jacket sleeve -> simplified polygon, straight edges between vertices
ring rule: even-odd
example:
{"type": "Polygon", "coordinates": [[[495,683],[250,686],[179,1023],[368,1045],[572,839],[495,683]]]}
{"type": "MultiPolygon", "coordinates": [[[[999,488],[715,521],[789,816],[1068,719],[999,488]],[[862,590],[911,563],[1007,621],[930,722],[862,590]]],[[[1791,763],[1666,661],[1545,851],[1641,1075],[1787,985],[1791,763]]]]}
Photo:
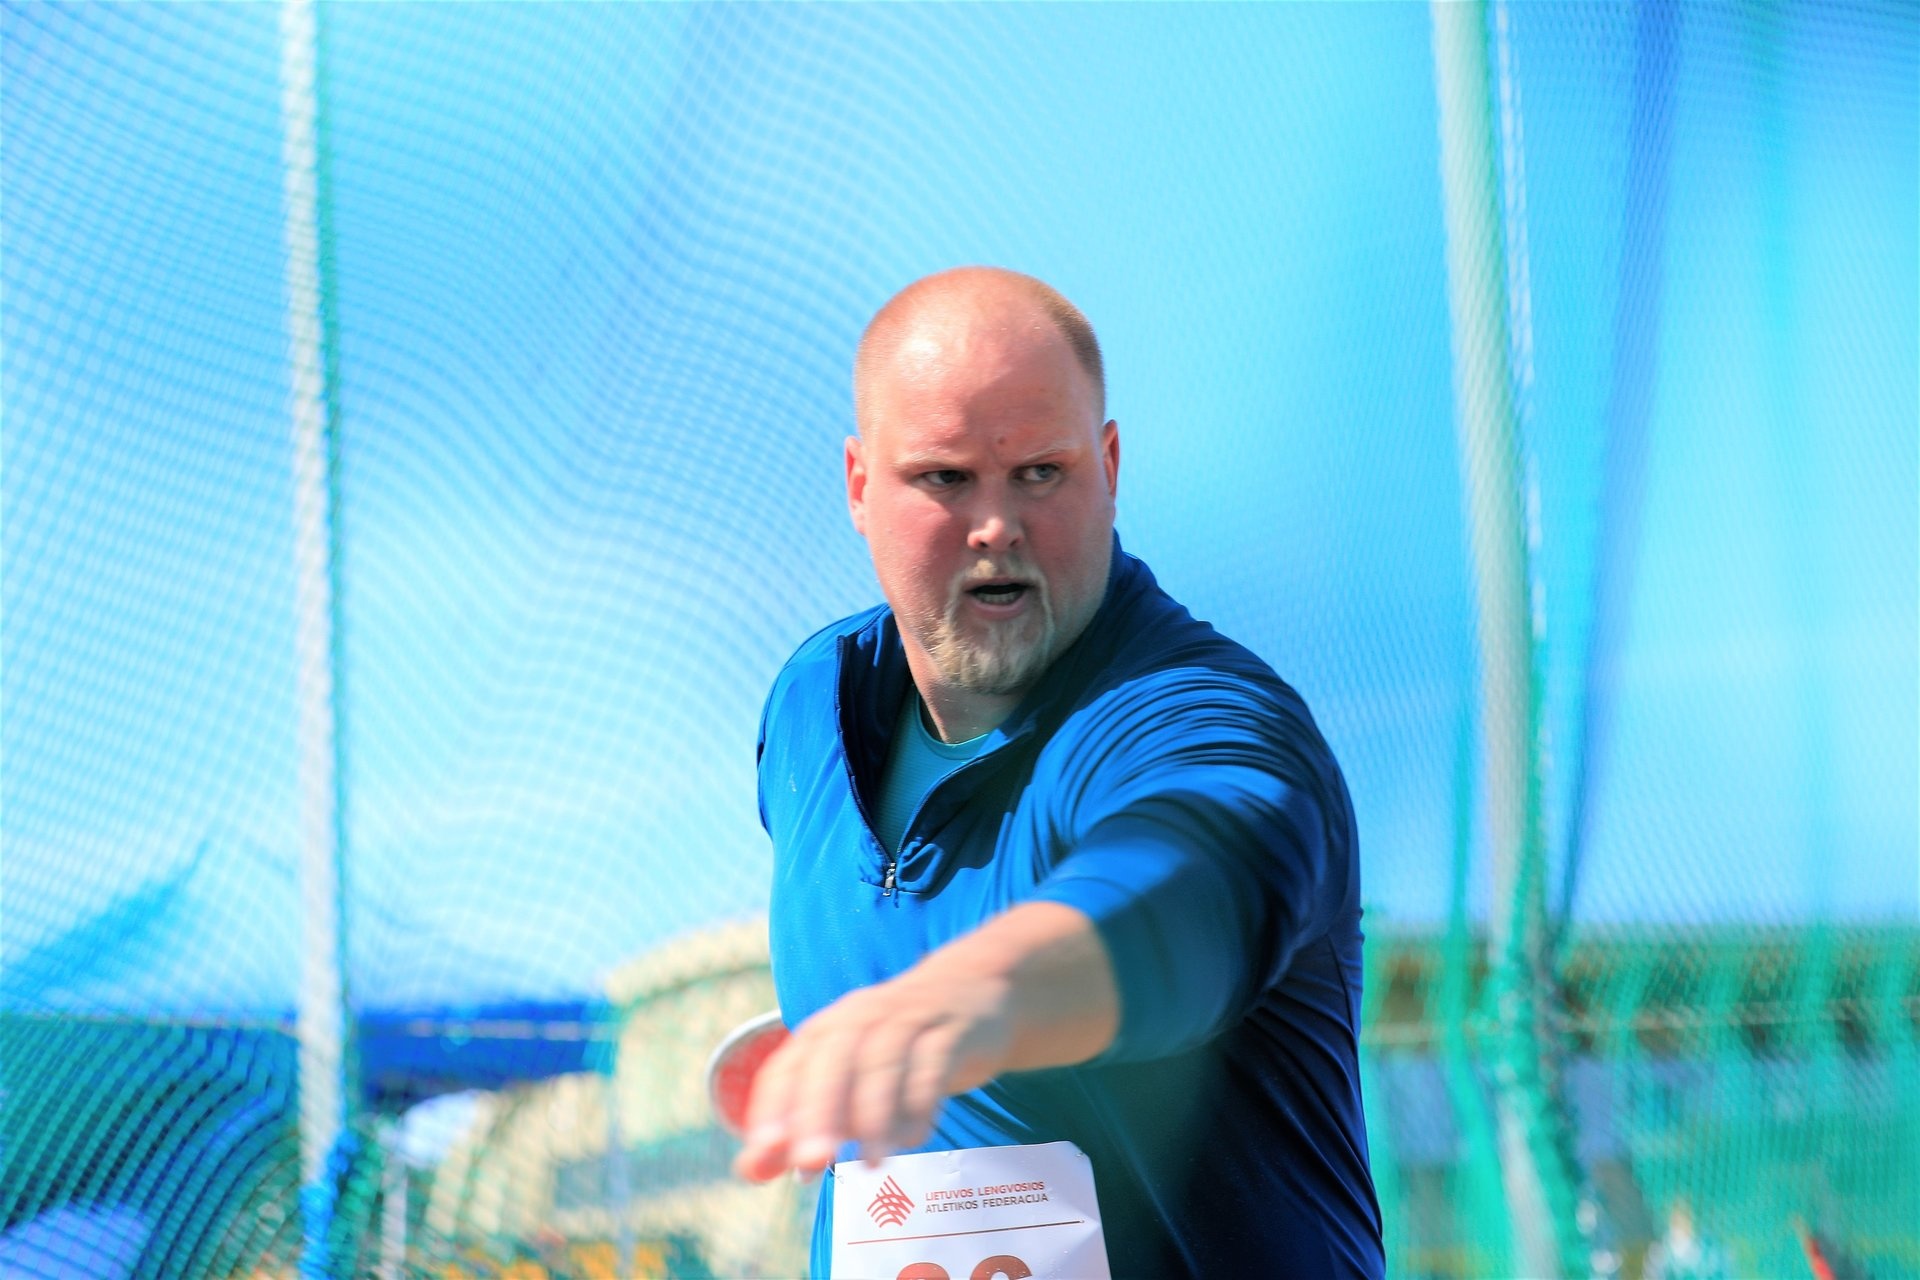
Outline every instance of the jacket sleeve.
{"type": "Polygon", "coordinates": [[[1122,1009],[1119,1034],[1102,1061],[1150,1059],[1191,1049],[1244,1017],[1304,945],[1323,935],[1351,899],[1351,815],[1336,765],[1301,704],[1250,681],[1201,670],[1162,672],[1108,695],[1083,712],[1057,764],[1054,844],[1063,851],[1036,896],[1073,906],[1095,921],[1112,961],[1122,1009]]]}

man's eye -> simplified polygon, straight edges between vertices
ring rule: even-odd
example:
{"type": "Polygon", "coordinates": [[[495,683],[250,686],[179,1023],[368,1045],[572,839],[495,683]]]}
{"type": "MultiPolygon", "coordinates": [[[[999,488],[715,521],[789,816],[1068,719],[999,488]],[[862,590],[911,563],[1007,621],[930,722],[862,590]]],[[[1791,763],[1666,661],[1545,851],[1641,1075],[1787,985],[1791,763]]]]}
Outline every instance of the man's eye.
{"type": "Polygon", "coordinates": [[[961,482],[965,477],[962,471],[951,469],[944,469],[924,473],[922,478],[932,487],[938,489],[950,488],[961,482]]]}
{"type": "Polygon", "coordinates": [[[1044,464],[1036,464],[1027,468],[1028,479],[1037,482],[1046,482],[1056,478],[1060,473],[1061,469],[1059,464],[1048,463],[1044,464]]]}

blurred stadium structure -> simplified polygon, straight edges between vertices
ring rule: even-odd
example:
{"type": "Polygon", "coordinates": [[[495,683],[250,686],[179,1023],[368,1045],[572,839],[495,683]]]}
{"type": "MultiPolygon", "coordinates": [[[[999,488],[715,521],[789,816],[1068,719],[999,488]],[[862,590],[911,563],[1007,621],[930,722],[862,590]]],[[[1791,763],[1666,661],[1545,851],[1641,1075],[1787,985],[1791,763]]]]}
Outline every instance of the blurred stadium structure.
{"type": "Polygon", "coordinates": [[[763,920],[686,937],[616,972],[609,988],[619,1030],[609,1061],[598,1075],[568,1075],[492,1098],[439,1167],[427,1223],[431,1237],[451,1243],[472,1239],[562,1240],[586,1264],[599,1256],[635,1259],[633,1269],[654,1275],[803,1275],[814,1204],[813,1189],[791,1179],[761,1187],[733,1179],[728,1166],[738,1145],[713,1124],[703,1068],[714,1046],[738,1024],[774,1005],[763,920]]]}
{"type": "Polygon", "coordinates": [[[1308,696],[1351,777],[1367,863],[1370,944],[1364,1056],[1374,1158],[1395,1276],[1670,1275],[1690,1229],[1724,1275],[1920,1275],[1920,21],[1905,4],[1116,7],[95,6],[0,4],[0,818],[0,1272],[35,1277],[786,1275],[797,1267],[811,1193],[731,1184],[698,1071],[724,1031],[770,1003],[751,754],[761,692],[797,640],[878,594],[838,490],[851,347],[865,316],[901,282],[956,261],[999,261],[1058,283],[1101,328],[1127,448],[1120,530],[1183,600],[1261,652],[1308,696]]]}

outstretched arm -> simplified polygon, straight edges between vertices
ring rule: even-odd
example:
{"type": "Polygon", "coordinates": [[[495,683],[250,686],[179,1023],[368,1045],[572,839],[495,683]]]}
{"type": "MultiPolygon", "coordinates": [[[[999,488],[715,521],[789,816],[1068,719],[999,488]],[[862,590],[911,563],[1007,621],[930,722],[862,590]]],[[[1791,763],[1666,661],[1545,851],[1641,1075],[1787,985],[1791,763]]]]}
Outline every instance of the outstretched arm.
{"type": "Polygon", "coordinates": [[[760,1072],[751,1101],[746,1145],[734,1164],[740,1176],[763,1181],[790,1169],[817,1171],[830,1164],[846,1141],[858,1141],[869,1160],[924,1141],[943,1099],[981,1086],[1005,1072],[1070,1065],[1095,1057],[1111,1044],[1119,1027],[1119,1005],[1112,965],[1095,923],[1079,910],[1057,902],[1033,901],[1014,907],[926,957],[895,979],[850,993],[804,1022],[760,1072]]]}

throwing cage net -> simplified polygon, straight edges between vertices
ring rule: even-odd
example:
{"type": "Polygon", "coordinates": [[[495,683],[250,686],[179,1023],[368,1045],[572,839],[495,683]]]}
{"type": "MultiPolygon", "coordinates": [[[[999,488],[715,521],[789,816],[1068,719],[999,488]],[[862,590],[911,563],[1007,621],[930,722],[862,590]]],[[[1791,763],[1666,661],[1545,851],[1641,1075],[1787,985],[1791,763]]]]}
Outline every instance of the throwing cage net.
{"type": "Polygon", "coordinates": [[[1101,331],[1125,447],[1120,533],[1179,598],[1266,657],[1313,705],[1354,790],[1369,912],[1362,1066],[1392,1275],[1920,1275],[1920,681],[1916,431],[1920,21],[1903,5],[1467,4],[1426,7],[94,6],[4,3],[0,19],[0,1272],[31,1277],[792,1275],[802,1268],[812,1189],[735,1183],[703,1090],[705,1057],[732,1026],[773,1006],[763,933],[769,857],[754,815],[753,743],[762,693],[795,643],[879,596],[840,490],[852,343],[875,306],[920,273],[971,260],[1035,271],[1080,303],[1101,331]]]}

